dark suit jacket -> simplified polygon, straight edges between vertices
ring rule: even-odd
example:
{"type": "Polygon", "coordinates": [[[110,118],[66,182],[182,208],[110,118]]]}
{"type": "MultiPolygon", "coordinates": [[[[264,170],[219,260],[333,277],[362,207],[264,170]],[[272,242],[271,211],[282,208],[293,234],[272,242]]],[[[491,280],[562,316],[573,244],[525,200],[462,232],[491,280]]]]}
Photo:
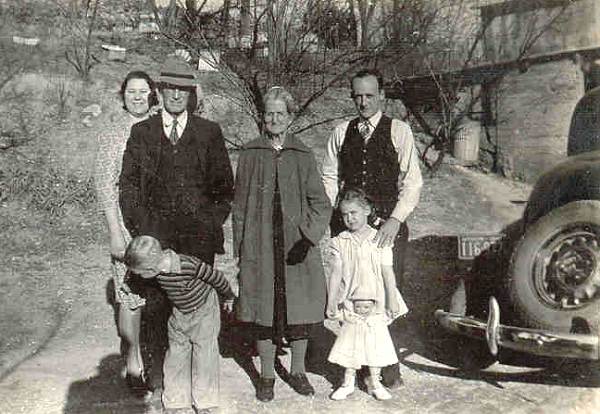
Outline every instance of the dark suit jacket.
{"type": "MultiPolygon", "coordinates": [[[[157,174],[161,157],[161,139],[166,139],[163,129],[161,114],[152,117],[133,126],[123,158],[123,165],[119,182],[120,190],[119,199],[125,225],[133,237],[143,234],[155,234],[157,217],[156,212],[152,210],[149,197],[153,188],[156,184],[157,174]]],[[[206,197],[200,206],[188,206],[203,216],[202,221],[206,224],[206,217],[213,223],[206,228],[212,228],[214,233],[209,235],[214,244],[214,252],[219,253],[223,252],[223,233],[222,226],[230,211],[233,194],[233,176],[230,162],[220,127],[211,121],[189,114],[187,124],[179,142],[186,142],[185,150],[197,154],[199,162],[199,170],[196,175],[198,180],[197,185],[206,197]]]]}

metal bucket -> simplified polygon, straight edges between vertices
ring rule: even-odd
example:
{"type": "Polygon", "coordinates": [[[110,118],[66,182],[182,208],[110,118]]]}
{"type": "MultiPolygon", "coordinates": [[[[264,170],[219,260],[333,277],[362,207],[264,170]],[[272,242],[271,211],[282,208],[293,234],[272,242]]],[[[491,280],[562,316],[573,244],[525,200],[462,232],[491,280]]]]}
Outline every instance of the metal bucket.
{"type": "Polygon", "coordinates": [[[459,127],[454,137],[453,156],[462,163],[467,164],[472,164],[477,163],[479,156],[479,145],[482,127],[479,121],[471,120],[465,120],[459,127]]]}

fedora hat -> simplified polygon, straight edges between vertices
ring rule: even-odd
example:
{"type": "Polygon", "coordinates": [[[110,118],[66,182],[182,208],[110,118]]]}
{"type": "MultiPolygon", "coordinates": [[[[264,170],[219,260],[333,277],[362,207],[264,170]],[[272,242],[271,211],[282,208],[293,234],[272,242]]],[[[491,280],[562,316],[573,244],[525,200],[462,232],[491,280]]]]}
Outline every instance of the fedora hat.
{"type": "Polygon", "coordinates": [[[157,81],[160,84],[166,84],[184,87],[194,87],[200,84],[198,79],[197,79],[195,71],[186,63],[175,58],[167,61],[161,68],[157,81]]]}

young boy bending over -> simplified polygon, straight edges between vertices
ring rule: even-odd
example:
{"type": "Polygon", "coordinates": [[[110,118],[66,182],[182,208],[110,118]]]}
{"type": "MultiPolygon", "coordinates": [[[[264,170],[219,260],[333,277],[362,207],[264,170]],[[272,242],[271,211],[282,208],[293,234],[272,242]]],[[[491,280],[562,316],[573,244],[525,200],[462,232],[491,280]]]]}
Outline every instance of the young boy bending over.
{"type": "Polygon", "coordinates": [[[217,292],[225,297],[231,307],[231,301],[237,294],[237,283],[228,281],[221,271],[215,270],[209,265],[194,257],[176,253],[170,249],[163,250],[155,238],[148,236],[138,236],[131,241],[126,250],[124,261],[130,270],[144,278],[156,278],[159,284],[173,304],[173,310],[168,322],[168,332],[169,348],[165,356],[163,371],[163,388],[162,401],[166,412],[187,412],[194,413],[194,410],[204,410],[218,406],[219,380],[219,361],[218,336],[220,328],[220,313],[217,292]]]}

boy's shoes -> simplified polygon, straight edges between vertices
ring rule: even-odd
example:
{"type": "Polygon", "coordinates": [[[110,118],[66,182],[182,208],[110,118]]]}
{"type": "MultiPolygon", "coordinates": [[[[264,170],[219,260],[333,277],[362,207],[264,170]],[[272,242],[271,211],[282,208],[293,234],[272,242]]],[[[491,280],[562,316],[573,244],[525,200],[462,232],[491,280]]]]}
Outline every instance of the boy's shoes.
{"type": "Polygon", "coordinates": [[[136,397],[143,398],[148,396],[152,394],[154,390],[152,386],[148,382],[146,378],[144,373],[142,372],[140,376],[134,376],[128,373],[127,373],[125,377],[125,381],[130,390],[136,397]]]}
{"type": "Polygon", "coordinates": [[[274,399],[274,386],[275,378],[264,378],[260,377],[257,384],[256,395],[257,399],[263,402],[268,402],[274,399]]]}
{"type": "Polygon", "coordinates": [[[354,384],[344,384],[341,386],[331,394],[330,398],[337,401],[340,400],[345,400],[348,396],[354,392],[355,388],[354,384]]]}
{"type": "Polygon", "coordinates": [[[302,395],[307,396],[314,395],[315,391],[313,387],[308,380],[306,374],[302,373],[297,373],[295,374],[291,374],[289,378],[289,385],[298,393],[302,395]]]}

